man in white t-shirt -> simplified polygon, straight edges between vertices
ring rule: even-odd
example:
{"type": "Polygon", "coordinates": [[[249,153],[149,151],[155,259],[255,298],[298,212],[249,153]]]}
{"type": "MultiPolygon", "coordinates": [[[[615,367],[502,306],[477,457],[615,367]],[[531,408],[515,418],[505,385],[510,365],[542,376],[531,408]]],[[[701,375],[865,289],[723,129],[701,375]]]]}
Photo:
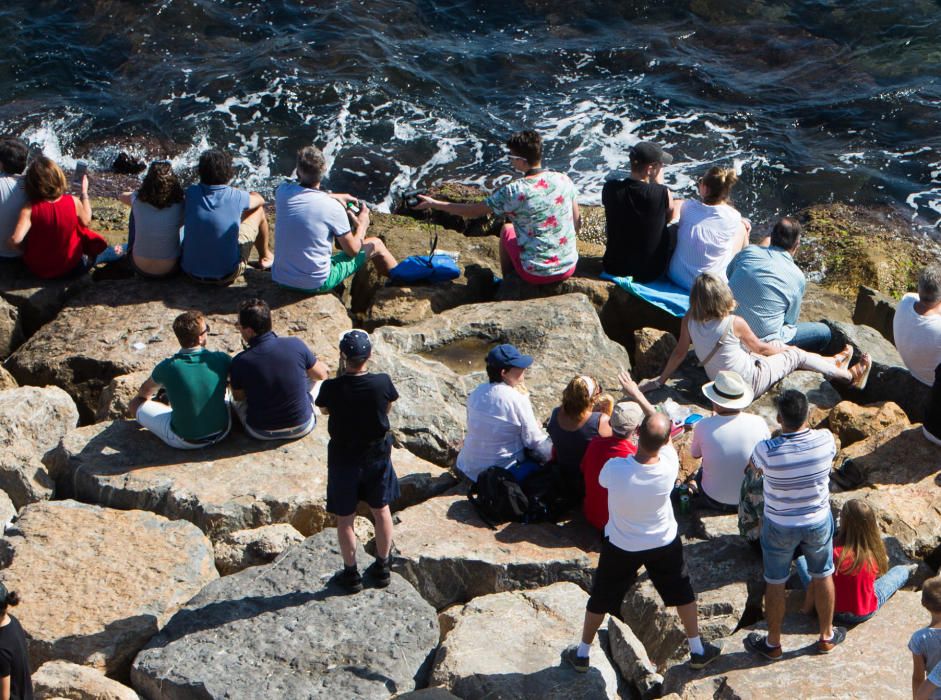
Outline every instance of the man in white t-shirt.
{"type": "Polygon", "coordinates": [[[276,191],[276,214],[275,231],[277,252],[272,268],[272,280],[280,285],[309,293],[329,292],[363,266],[370,259],[380,275],[386,276],[397,263],[379,238],[365,237],[370,221],[367,206],[349,195],[328,193],[319,188],[326,166],[323,155],[317,147],[309,146],[298,150],[296,165],[297,182],[283,183],[276,191]],[[334,253],[334,241],[339,245],[341,251],[334,253]]]}
{"type": "Polygon", "coordinates": [[[941,265],[935,264],[924,269],[919,277],[918,294],[906,294],[899,303],[893,320],[893,332],[896,346],[906,366],[915,378],[932,388],[932,396],[924,423],[923,432],[929,440],[941,445],[941,265]]]}
{"type": "Polygon", "coordinates": [[[20,139],[12,137],[0,138],[0,258],[12,259],[21,257],[22,252],[13,248],[9,243],[21,211],[27,202],[22,176],[27,163],[28,149],[25,143],[20,139]]]}
{"type": "Polygon", "coordinates": [[[646,417],[639,428],[637,454],[624,458],[615,458],[608,461],[599,475],[599,483],[608,490],[609,519],[605,529],[605,538],[586,611],[580,644],[566,649],[562,656],[577,672],[587,672],[589,665],[589,648],[607,612],[620,618],[620,607],[627,590],[635,583],[640,566],[644,566],[651,581],[666,606],[676,607],[687,635],[690,651],[690,667],[700,669],[720,655],[721,647],[702,641],[699,635],[696,598],[686,568],[681,541],[670,498],[679,469],[679,458],[670,440],[672,424],[668,416],[656,413],[646,417]]]}
{"type": "Polygon", "coordinates": [[[693,458],[702,458],[702,464],[694,479],[699,493],[693,502],[698,506],[729,513],[737,513],[744,473],[756,444],[762,440],[770,438],[768,426],[761,417],[741,412],[753,401],[753,391],[736,372],[722,371],[717,373],[715,381],[705,384],[701,390],[712,403],[715,414],[696,423],[690,447],[693,458]]]}

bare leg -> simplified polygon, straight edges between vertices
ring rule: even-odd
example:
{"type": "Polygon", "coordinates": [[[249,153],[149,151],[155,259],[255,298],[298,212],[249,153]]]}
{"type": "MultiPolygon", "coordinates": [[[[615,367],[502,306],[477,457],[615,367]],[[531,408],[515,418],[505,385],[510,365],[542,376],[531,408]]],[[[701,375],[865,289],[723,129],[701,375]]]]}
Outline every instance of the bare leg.
{"type": "Polygon", "coordinates": [[[343,561],[345,566],[350,567],[357,565],[355,556],[357,540],[353,528],[355,513],[349,515],[337,517],[337,535],[343,561]]]}
{"type": "Polygon", "coordinates": [[[779,646],[781,641],[782,624],[785,611],[785,584],[770,584],[766,584],[765,601],[765,616],[768,626],[768,631],[767,640],[769,645],[774,646],[779,646]]]}
{"type": "Polygon", "coordinates": [[[393,523],[390,508],[388,505],[378,509],[371,509],[373,515],[376,540],[376,554],[378,558],[384,559],[388,558],[391,550],[393,530],[393,523]]]}
{"type": "Polygon", "coordinates": [[[812,579],[805,592],[805,596],[803,604],[800,611],[805,614],[809,614],[813,612],[815,608],[815,592],[816,588],[815,583],[816,580],[812,579]]]}
{"type": "Polygon", "coordinates": [[[372,263],[379,274],[383,276],[388,276],[390,270],[395,267],[397,263],[381,239],[375,237],[365,238],[363,242],[366,247],[366,253],[368,258],[372,263]]]}
{"type": "Polygon", "coordinates": [[[696,601],[677,607],[677,611],[685,630],[687,638],[691,639],[699,636],[697,608],[696,601]]]}
{"type": "Polygon", "coordinates": [[[604,621],[605,615],[591,612],[586,609],[581,640],[585,644],[590,645],[594,640],[596,634],[599,628],[604,621]]]}
{"type": "Polygon", "coordinates": [[[832,626],[835,601],[835,591],[832,576],[824,578],[818,578],[814,580],[815,601],[818,617],[820,633],[821,639],[830,639],[833,634],[833,630],[832,626]]]}
{"type": "Polygon", "coordinates": [[[259,233],[255,241],[255,246],[258,253],[260,266],[264,269],[270,268],[273,263],[274,256],[269,246],[270,236],[270,229],[267,217],[263,207],[259,207],[256,211],[260,214],[260,220],[258,226],[259,233]]]}

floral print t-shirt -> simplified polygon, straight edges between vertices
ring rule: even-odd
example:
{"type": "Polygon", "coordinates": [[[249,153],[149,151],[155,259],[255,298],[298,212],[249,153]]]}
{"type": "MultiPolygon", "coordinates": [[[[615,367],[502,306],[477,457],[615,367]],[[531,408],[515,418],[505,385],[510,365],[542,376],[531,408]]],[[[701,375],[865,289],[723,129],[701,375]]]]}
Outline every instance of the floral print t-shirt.
{"type": "Polygon", "coordinates": [[[484,201],[498,215],[505,215],[513,224],[520,250],[520,256],[523,269],[533,275],[546,277],[561,274],[570,270],[576,264],[578,257],[572,208],[577,194],[575,186],[566,174],[556,172],[544,171],[537,174],[519,178],[500,188],[484,201]]]}

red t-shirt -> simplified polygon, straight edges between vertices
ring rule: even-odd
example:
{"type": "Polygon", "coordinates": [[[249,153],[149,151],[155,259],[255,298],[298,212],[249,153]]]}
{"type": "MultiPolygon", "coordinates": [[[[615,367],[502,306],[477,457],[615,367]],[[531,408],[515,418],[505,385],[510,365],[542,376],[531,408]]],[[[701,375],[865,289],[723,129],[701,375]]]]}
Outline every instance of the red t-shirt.
{"type": "MultiPolygon", "coordinates": [[[[878,606],[878,602],[874,590],[874,584],[878,574],[878,569],[876,563],[871,561],[862,565],[857,573],[853,574],[846,573],[852,568],[853,560],[849,554],[845,561],[834,574],[833,579],[835,590],[835,606],[834,611],[838,613],[849,613],[861,616],[867,615],[876,611],[878,606]]],[[[834,546],[834,563],[838,562],[842,546],[834,546]]]]}
{"type": "Polygon", "coordinates": [[[54,202],[45,201],[31,204],[31,224],[25,240],[25,248],[23,260],[28,269],[36,276],[47,279],[63,276],[75,269],[82,261],[82,240],[78,231],[78,221],[75,203],[71,195],[66,194],[54,202]]]}
{"type": "Polygon", "coordinates": [[[626,439],[618,436],[601,437],[596,435],[589,443],[582,458],[580,465],[585,487],[585,496],[583,502],[583,511],[587,521],[602,532],[608,521],[608,492],[598,481],[600,472],[609,459],[627,457],[636,453],[636,446],[626,439]]]}

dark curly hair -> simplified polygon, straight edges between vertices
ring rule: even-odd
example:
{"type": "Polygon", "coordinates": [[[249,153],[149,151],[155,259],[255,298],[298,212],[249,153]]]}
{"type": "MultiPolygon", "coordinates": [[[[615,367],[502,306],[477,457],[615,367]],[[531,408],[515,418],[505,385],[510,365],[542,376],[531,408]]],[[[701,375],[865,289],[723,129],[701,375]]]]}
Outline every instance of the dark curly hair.
{"type": "Polygon", "coordinates": [[[137,199],[147,203],[159,209],[165,208],[173,204],[183,202],[184,198],[184,192],[180,182],[173,170],[171,164],[166,161],[158,161],[152,163],[137,193],[137,199]]]}
{"type": "Polygon", "coordinates": [[[235,173],[231,155],[224,151],[217,149],[210,149],[201,154],[198,164],[198,171],[201,183],[205,185],[226,185],[231,180],[235,173]]]}

